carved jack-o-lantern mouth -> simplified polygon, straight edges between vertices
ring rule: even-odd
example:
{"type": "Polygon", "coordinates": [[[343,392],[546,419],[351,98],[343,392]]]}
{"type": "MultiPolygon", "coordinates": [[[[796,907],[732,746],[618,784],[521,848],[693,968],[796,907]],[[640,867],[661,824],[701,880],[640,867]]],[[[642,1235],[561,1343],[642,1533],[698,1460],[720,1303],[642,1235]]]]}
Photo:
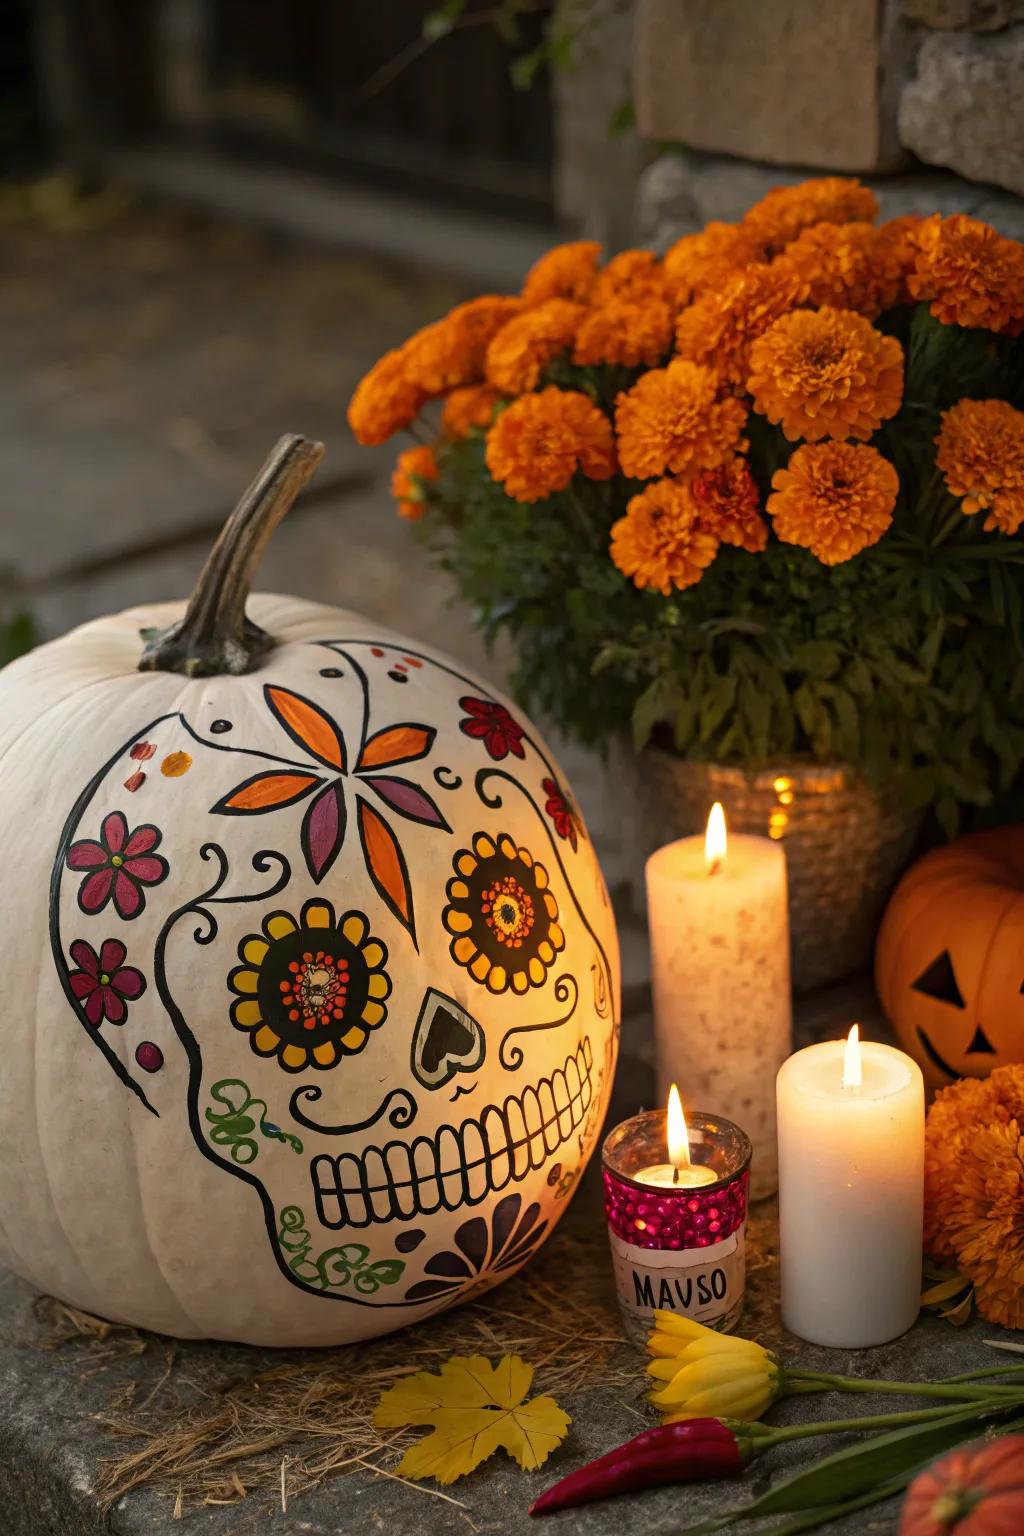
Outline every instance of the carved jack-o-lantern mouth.
{"type": "Polygon", "coordinates": [[[310,1171],[318,1219],[327,1228],[357,1227],[476,1204],[545,1165],[553,1153],[572,1138],[582,1124],[592,1099],[592,1047],[587,1037],[559,1070],[501,1104],[488,1105],[479,1116],[457,1126],[443,1125],[433,1137],[421,1136],[409,1143],[394,1141],[383,1148],[370,1147],[361,1154],[320,1155],[311,1160],[310,1171]]]}

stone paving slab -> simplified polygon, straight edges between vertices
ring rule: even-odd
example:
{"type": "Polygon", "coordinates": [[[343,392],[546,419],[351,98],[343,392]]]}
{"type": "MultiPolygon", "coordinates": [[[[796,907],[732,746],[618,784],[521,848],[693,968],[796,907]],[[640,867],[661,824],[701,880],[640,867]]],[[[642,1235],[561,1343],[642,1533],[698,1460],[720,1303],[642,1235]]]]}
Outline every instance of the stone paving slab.
{"type": "MultiPolygon", "coordinates": [[[[280,1498],[258,1492],[230,1506],[185,1507],[176,1520],[171,1497],[136,1489],[104,1517],[94,1491],[99,1463],[120,1446],[96,1422],[132,1387],[137,1403],[156,1391],[169,1406],[221,1391],[302,1352],[278,1352],[212,1343],[180,1343],[169,1357],[167,1342],[152,1336],[140,1355],[81,1340],[41,1349],[49,1335],[30,1287],[0,1274],[0,1498],[4,1536],[140,1536],[173,1531],[185,1536],[355,1536],[356,1532],[421,1533],[425,1536],[519,1536],[529,1530],[565,1536],[663,1536],[740,1502],[746,1489],[760,1493],[779,1470],[812,1461],[815,1447],[790,1446],[755,1467],[742,1482],[656,1490],[560,1515],[551,1525],[536,1525],[526,1517],[527,1504],[546,1483],[638,1432],[651,1419],[643,1404],[642,1358],[637,1353],[637,1391],[594,1388],[562,1403],[574,1418],[570,1435],[542,1474],[527,1476],[499,1455],[448,1491],[455,1503],[362,1469],[289,1499],[282,1513],[280,1498]]],[[[778,1316],[775,1206],[770,1202],[754,1208],[748,1231],[749,1292],[742,1330],[811,1369],[897,1379],[932,1379],[992,1364],[997,1359],[982,1341],[1004,1331],[977,1321],[959,1331],[933,1317],[923,1317],[909,1334],[882,1349],[845,1352],[812,1347],[785,1335],[778,1316]]],[[[610,1124],[651,1101],[650,1020],[638,1013],[624,1025],[625,1048],[609,1118],[610,1124]]],[[[798,1039],[841,1030],[855,1012],[877,1033],[869,985],[863,982],[811,995],[800,1007],[798,1039]]],[[[563,1224],[545,1250],[549,1255],[570,1234],[586,1242],[595,1264],[608,1272],[610,1322],[614,1314],[597,1167],[592,1166],[563,1224]]],[[[773,1423],[869,1412],[873,1399],[818,1395],[785,1403],[772,1414],[773,1423]]],[[[838,1536],[896,1536],[897,1500],[828,1526],[838,1536]]],[[[337,1369],[344,1372],[347,1351],[337,1350],[337,1369]]]]}

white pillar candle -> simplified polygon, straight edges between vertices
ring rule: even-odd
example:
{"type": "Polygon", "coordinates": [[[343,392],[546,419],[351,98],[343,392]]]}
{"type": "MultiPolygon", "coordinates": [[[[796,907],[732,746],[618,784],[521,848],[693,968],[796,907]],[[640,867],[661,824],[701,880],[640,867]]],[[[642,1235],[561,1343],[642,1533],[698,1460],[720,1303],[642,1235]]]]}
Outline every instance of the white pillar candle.
{"type": "Polygon", "coordinates": [[[831,1041],[806,1047],[787,1060],[778,1075],[781,1288],[783,1322],[790,1331],[809,1341],[826,1346],[854,1348],[878,1345],[905,1333],[917,1317],[921,1287],[924,1141],[924,1092],[921,1070],[911,1058],[892,1047],[871,1041],[857,1046],[854,1030],[852,1042],[831,1041]]]}
{"type": "Polygon", "coordinates": [[[791,1047],[791,1008],[786,869],[783,847],[761,836],[726,835],[720,806],[714,807],[706,836],[688,837],[662,847],[647,861],[646,874],[651,949],[658,1091],[662,1099],[673,1081],[683,1083],[689,1104],[703,1112],[724,1114],[743,1128],[754,1146],[750,1196],[758,1200],[778,1187],[774,1078],[791,1047]]]}

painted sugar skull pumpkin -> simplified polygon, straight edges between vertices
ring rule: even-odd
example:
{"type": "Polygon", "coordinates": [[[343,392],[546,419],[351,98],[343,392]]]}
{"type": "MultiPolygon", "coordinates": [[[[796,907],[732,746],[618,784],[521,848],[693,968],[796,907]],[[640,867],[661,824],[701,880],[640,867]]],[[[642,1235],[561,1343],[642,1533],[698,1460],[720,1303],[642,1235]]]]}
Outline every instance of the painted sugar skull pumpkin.
{"type": "Polygon", "coordinates": [[[229,521],[187,609],[168,604],[87,624],[0,673],[0,841],[16,898],[1,937],[6,1063],[0,1078],[0,1259],[40,1287],[96,1312],[181,1336],[214,1336],[281,1345],[348,1342],[401,1327],[513,1274],[554,1226],[597,1138],[615,1067],[619,983],[616,933],[599,867],[560,773],[526,719],[447,659],[338,610],[270,597],[245,605],[252,568],[273,528],[320,459],[320,446],[285,438],[229,521]]]}
{"type": "Polygon", "coordinates": [[[936,1089],[961,1076],[986,1076],[994,1067],[1024,1058],[1024,826],[1012,826],[965,836],[924,856],[905,876],[894,893],[881,925],[876,952],[876,981],[882,1005],[906,1049],[919,1061],[928,1083],[936,1089]]]}

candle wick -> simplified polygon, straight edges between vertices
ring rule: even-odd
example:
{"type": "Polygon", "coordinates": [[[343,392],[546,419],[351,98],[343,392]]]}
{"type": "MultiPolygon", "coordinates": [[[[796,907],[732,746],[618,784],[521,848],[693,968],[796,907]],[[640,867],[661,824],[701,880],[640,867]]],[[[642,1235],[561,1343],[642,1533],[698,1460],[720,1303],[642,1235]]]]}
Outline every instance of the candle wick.
{"type": "Polygon", "coordinates": [[[708,868],[708,874],[711,878],[719,873],[723,866],[723,862],[721,858],[714,858],[711,862],[708,868]]]}
{"type": "Polygon", "coordinates": [[[680,1169],[677,1163],[673,1168],[673,1185],[678,1185],[680,1178],[680,1169]]]}

